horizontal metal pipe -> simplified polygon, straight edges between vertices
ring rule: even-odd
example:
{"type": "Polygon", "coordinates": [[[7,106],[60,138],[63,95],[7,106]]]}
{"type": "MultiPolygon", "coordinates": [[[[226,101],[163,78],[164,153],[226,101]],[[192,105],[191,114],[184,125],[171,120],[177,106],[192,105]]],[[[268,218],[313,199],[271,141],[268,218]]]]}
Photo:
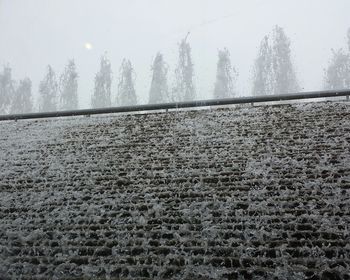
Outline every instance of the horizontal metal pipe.
{"type": "Polygon", "coordinates": [[[106,114],[113,113],[135,112],[144,111],[162,110],[173,109],[199,107],[212,106],[229,105],[251,103],[296,100],[318,98],[335,97],[350,96],[350,89],[346,90],[318,91],[274,95],[271,95],[248,97],[228,98],[222,99],[214,99],[194,101],[154,104],[150,104],[130,106],[89,109],[48,112],[30,113],[22,114],[0,115],[0,121],[27,119],[52,118],[57,117],[79,116],[84,115],[106,114]]]}

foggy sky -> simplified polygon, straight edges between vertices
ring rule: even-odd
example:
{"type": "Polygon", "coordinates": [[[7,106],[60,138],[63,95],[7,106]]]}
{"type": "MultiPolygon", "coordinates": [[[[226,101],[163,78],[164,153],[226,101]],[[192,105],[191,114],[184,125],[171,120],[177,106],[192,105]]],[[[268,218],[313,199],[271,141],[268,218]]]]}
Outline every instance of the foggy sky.
{"type": "Polygon", "coordinates": [[[231,53],[232,64],[237,68],[239,73],[238,90],[240,95],[249,95],[251,87],[251,72],[261,39],[271,31],[275,23],[284,28],[287,35],[292,41],[292,53],[299,81],[304,90],[317,90],[322,88],[323,72],[331,56],[331,48],[346,48],[346,32],[350,25],[349,13],[350,7],[350,0],[153,0],[0,0],[0,66],[9,63],[13,70],[14,79],[21,79],[27,76],[33,80],[33,93],[37,96],[38,84],[45,74],[47,64],[51,64],[58,75],[61,73],[69,58],[74,58],[79,72],[79,95],[82,107],[89,107],[94,84],[94,77],[99,68],[100,56],[106,52],[112,64],[113,74],[112,92],[115,97],[120,64],[124,57],[130,59],[136,72],[136,92],[140,103],[147,102],[151,76],[150,67],[157,52],[161,50],[170,67],[169,72],[170,86],[177,58],[178,42],[190,32],[189,41],[191,45],[195,70],[195,85],[200,99],[211,98],[214,85],[218,50],[226,47],[231,53]],[[86,49],[85,43],[91,43],[92,49],[86,49]]]}

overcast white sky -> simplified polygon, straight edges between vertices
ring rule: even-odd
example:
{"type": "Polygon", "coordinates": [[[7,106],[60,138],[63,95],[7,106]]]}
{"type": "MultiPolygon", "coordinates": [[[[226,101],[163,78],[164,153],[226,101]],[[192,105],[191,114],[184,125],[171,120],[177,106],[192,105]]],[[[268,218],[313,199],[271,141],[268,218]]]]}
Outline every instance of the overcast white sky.
{"type": "Polygon", "coordinates": [[[140,103],[147,102],[151,76],[150,67],[156,52],[161,50],[170,66],[169,78],[172,79],[177,57],[177,43],[190,31],[189,41],[192,47],[197,95],[202,99],[211,97],[215,76],[217,57],[217,50],[226,47],[231,53],[232,63],[239,71],[238,91],[240,95],[249,95],[251,86],[251,72],[261,39],[277,24],[284,28],[292,43],[293,58],[301,85],[306,90],[322,89],[323,70],[329,61],[332,48],[346,47],[346,32],[350,25],[350,0],[344,0],[0,0],[0,65],[11,64],[15,80],[28,76],[33,80],[33,94],[37,94],[39,81],[43,78],[47,64],[51,64],[59,75],[70,57],[75,59],[79,73],[79,92],[82,102],[81,107],[88,107],[93,89],[94,74],[98,71],[100,56],[106,51],[111,61],[113,72],[113,94],[116,94],[118,70],[123,58],[129,58],[133,64],[137,75],[136,86],[137,93],[140,103]],[[85,48],[86,43],[93,45],[91,50],[85,48]]]}

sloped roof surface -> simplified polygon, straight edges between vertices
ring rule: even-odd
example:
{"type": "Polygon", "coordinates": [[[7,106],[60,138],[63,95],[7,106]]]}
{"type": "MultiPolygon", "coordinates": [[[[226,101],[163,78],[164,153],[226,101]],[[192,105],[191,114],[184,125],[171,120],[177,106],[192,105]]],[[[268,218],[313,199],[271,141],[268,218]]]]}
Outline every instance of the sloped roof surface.
{"type": "Polygon", "coordinates": [[[0,279],[10,279],[21,276],[25,279],[105,279],[236,279],[241,276],[247,279],[288,279],[350,279],[350,253],[349,236],[350,214],[350,103],[329,103],[308,104],[233,108],[118,116],[10,122],[0,122],[0,279]]]}

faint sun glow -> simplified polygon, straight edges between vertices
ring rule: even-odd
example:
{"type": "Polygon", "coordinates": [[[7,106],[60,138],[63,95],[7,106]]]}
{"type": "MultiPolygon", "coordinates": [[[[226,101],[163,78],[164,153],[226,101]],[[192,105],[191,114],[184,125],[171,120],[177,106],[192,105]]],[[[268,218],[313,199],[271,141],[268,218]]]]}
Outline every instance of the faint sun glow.
{"type": "Polygon", "coordinates": [[[91,50],[92,49],[92,45],[91,44],[87,42],[87,43],[84,44],[84,45],[87,50],[91,50]]]}

